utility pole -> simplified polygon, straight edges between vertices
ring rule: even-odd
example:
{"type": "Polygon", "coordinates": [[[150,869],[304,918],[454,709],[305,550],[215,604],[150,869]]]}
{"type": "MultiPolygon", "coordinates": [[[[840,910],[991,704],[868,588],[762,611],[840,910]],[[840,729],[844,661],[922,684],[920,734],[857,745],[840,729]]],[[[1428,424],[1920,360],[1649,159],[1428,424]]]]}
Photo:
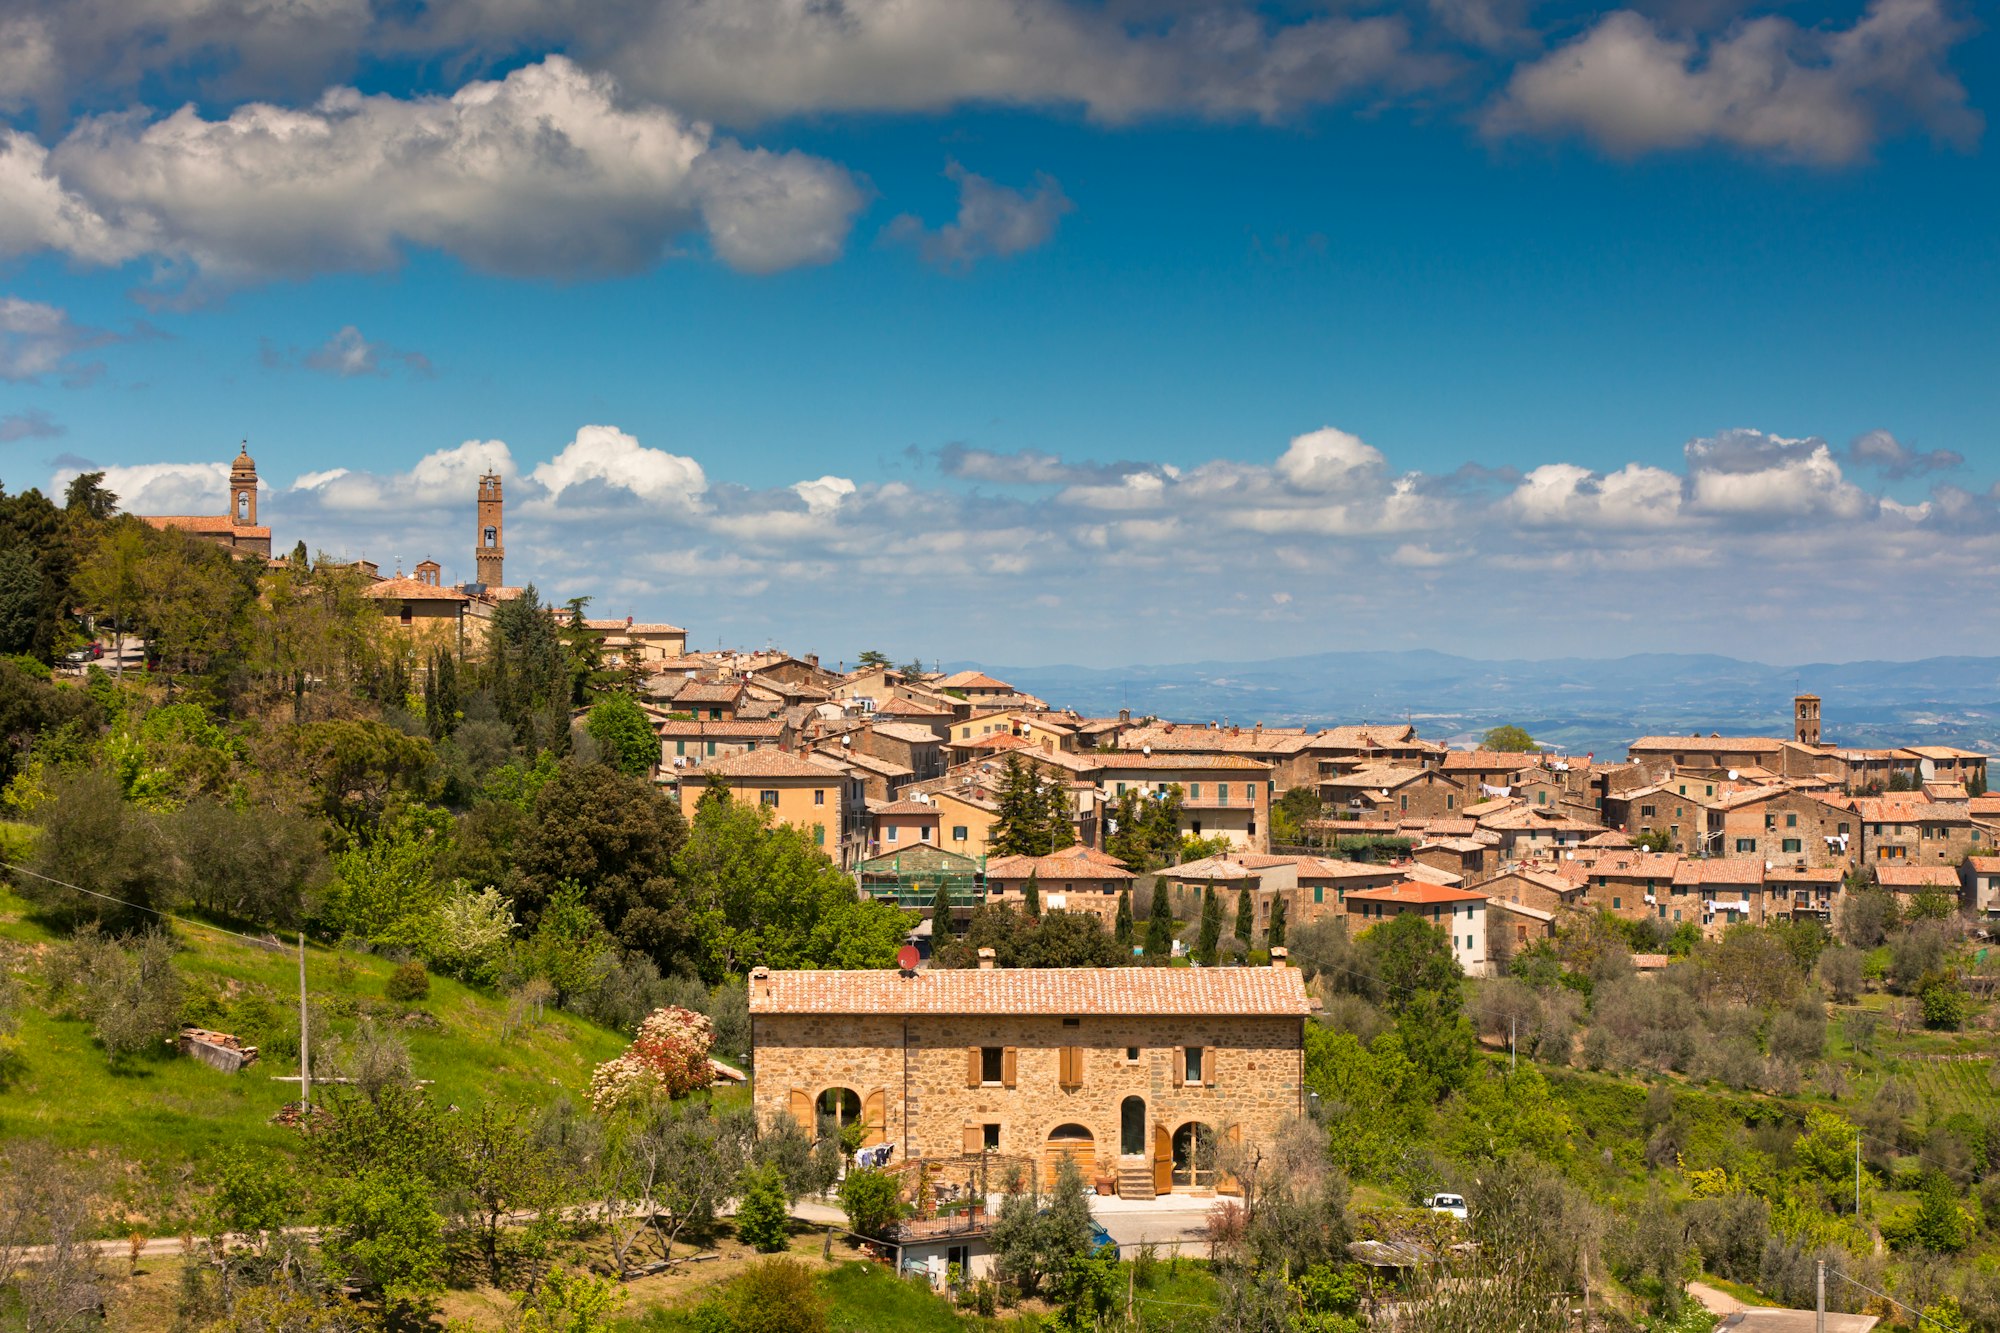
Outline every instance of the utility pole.
{"type": "Polygon", "coordinates": [[[301,1114],[303,1119],[309,1120],[310,1106],[310,1059],[305,960],[305,944],[302,931],[298,935],[299,993],[301,1114]]]}
{"type": "Polygon", "coordinates": [[[1510,1077],[1515,1072],[1516,1060],[1516,1037],[1517,1015],[1510,1015],[1509,1058],[1509,1065],[1510,1077]]]}
{"type": "Polygon", "coordinates": [[[1816,1312],[1815,1333],[1825,1333],[1825,1316],[1826,1310],[1825,1293],[1825,1262],[1823,1258],[1816,1261],[1816,1312]]]}
{"type": "Polygon", "coordinates": [[[1861,1135],[1858,1125],[1856,1131],[1855,1162],[1855,1217],[1858,1226],[1861,1218],[1861,1135]]]}

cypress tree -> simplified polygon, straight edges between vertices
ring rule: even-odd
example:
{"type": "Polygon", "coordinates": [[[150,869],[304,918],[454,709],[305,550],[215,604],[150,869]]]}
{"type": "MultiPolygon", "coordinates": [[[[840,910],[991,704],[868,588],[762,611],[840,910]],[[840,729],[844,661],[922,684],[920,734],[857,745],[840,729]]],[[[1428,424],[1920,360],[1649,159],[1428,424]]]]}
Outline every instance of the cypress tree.
{"type": "Polygon", "coordinates": [[[953,922],[948,884],[948,880],[941,878],[932,904],[933,948],[941,941],[950,938],[953,934],[953,922]]]}
{"type": "Polygon", "coordinates": [[[1281,895],[1274,898],[1267,931],[1267,947],[1276,949],[1285,945],[1285,900],[1281,895]]]}
{"type": "Polygon", "coordinates": [[[1071,800],[1066,781],[1055,777],[1045,784],[1045,832],[1048,854],[1073,845],[1076,841],[1071,800]]]}
{"type": "Polygon", "coordinates": [[[1197,949],[1198,959],[1205,965],[1213,965],[1216,959],[1221,934],[1222,918],[1220,903],[1214,885],[1211,883],[1205,886],[1202,899],[1197,949]]]}
{"type": "Polygon", "coordinates": [[[1151,903],[1144,947],[1147,960],[1157,965],[1162,964],[1170,957],[1175,923],[1166,886],[1156,881],[1151,891],[1151,903]]]}
{"type": "Polygon", "coordinates": [[[1248,887],[1238,890],[1234,927],[1235,934],[1247,950],[1251,946],[1254,933],[1254,907],[1248,887]]]}
{"type": "Polygon", "coordinates": [[[1133,941],[1134,923],[1129,889],[1122,889],[1120,893],[1114,927],[1114,940],[1128,954],[1133,941]]]}
{"type": "Polygon", "coordinates": [[[1041,908],[1037,874],[1032,868],[1023,890],[1023,906],[1025,915],[1032,919],[1038,919],[1041,914],[1041,908]]]}

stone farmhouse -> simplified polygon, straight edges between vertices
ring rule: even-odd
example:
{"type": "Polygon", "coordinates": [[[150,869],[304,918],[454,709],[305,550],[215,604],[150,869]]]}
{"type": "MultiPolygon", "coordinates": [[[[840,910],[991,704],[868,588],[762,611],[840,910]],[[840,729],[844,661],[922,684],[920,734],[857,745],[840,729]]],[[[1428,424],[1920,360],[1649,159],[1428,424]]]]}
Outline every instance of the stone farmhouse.
{"type": "Polygon", "coordinates": [[[814,1131],[827,1122],[864,1124],[866,1142],[893,1144],[892,1163],[921,1159],[960,1162],[993,1153],[1031,1166],[1044,1183],[1066,1156],[1091,1178],[1113,1178],[1124,1195],[1209,1194],[1233,1184],[1217,1170],[1220,1144],[1262,1144],[1304,1109],[1303,1026],[1313,1009],[1300,974],[1279,960],[1269,968],[997,969],[986,959],[977,970],[751,972],[749,1001],[755,1047],[754,1099],[761,1120],[788,1114],[814,1131]]]}

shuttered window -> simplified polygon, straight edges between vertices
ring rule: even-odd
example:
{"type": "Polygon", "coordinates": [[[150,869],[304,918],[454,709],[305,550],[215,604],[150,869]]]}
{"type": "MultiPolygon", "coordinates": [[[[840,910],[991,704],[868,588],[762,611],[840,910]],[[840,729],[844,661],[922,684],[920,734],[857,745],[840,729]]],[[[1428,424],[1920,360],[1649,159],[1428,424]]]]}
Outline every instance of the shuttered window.
{"type": "Polygon", "coordinates": [[[1079,1046],[1064,1046],[1059,1049],[1059,1083],[1064,1090],[1075,1090],[1083,1085],[1083,1049],[1079,1046]]]}

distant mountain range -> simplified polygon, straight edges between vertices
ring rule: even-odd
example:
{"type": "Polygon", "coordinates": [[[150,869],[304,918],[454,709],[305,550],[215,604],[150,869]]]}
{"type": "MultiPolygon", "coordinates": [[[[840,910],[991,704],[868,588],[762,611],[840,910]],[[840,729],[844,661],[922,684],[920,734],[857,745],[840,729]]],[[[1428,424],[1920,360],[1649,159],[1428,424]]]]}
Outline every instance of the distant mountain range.
{"type": "Polygon", "coordinates": [[[1637,735],[1703,732],[1790,736],[1793,695],[1802,691],[1822,696],[1824,740],[1860,747],[1918,744],[1953,745],[1989,753],[2000,751],[2000,657],[1938,657],[1909,662],[1871,661],[1776,666],[1708,654],[1645,654],[1613,659],[1479,660],[1432,651],[1338,652],[1246,662],[1215,661],[1117,668],[952,663],[951,668],[976,667],[1059,705],[1102,716],[1122,708],[1179,721],[1308,725],[1409,719],[1429,738],[1467,742],[1490,726],[1511,722],[1567,752],[1620,758],[1637,735]]]}

